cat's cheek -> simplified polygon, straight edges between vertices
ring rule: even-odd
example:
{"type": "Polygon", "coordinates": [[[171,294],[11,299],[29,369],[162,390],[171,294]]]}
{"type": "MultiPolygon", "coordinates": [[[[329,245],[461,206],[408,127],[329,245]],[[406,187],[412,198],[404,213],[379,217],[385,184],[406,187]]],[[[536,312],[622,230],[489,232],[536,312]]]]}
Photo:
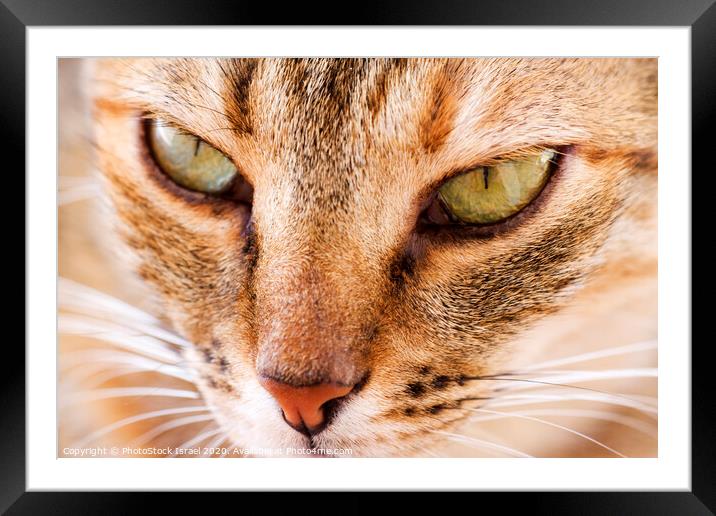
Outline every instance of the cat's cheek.
{"type": "MultiPolygon", "coordinates": [[[[604,263],[603,248],[619,211],[622,190],[620,178],[628,169],[611,164],[616,173],[614,178],[606,178],[595,169],[595,164],[586,162],[576,153],[564,161],[563,177],[550,193],[551,199],[528,227],[518,229],[497,239],[460,242],[430,248],[419,268],[420,283],[414,287],[410,302],[404,305],[417,307],[403,316],[406,320],[421,321],[420,328],[428,328],[443,341],[443,348],[453,354],[483,354],[515,338],[541,318],[561,310],[572,296],[580,290],[604,263]]],[[[426,331],[426,339],[431,339],[431,333],[426,331]]]]}

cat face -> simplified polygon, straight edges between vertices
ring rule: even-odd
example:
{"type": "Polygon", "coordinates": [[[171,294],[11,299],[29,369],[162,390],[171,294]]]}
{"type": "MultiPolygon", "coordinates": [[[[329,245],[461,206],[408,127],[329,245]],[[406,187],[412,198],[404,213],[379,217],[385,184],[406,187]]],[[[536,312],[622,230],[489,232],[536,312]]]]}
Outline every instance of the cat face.
{"type": "Polygon", "coordinates": [[[223,427],[240,446],[351,448],[354,456],[409,454],[440,438],[436,431],[451,430],[493,392],[491,377],[506,372],[525,337],[555,318],[578,295],[602,294],[654,269],[655,250],[638,242],[654,232],[656,168],[656,60],[623,59],[140,59],[102,61],[96,65],[95,120],[99,159],[126,259],[162,300],[164,317],[193,344],[186,360],[199,374],[198,386],[223,427]],[[486,225],[425,223],[425,214],[444,182],[476,167],[529,156],[551,148],[557,157],[549,181],[529,205],[505,221],[486,225]],[[190,190],[172,181],[158,163],[148,143],[149,118],[195,135],[231,159],[252,194],[240,200],[190,190]]]}

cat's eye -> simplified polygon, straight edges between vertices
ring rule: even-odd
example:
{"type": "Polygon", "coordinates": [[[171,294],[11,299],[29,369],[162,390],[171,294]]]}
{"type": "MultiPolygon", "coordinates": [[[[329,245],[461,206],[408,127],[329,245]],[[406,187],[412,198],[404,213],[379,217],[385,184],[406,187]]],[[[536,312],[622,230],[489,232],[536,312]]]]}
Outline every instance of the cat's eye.
{"type": "Polygon", "coordinates": [[[440,206],[431,206],[427,213],[429,220],[434,223],[452,223],[478,225],[494,224],[513,216],[533,201],[540,193],[548,181],[556,152],[552,150],[545,150],[526,158],[500,162],[492,166],[478,167],[449,180],[439,188],[435,202],[440,206]]]}
{"type": "Polygon", "coordinates": [[[172,126],[152,119],[148,125],[148,141],[156,161],[161,168],[174,182],[188,189],[210,194],[218,194],[227,191],[238,174],[237,168],[230,159],[221,152],[206,142],[196,136],[183,132],[172,126]]]}

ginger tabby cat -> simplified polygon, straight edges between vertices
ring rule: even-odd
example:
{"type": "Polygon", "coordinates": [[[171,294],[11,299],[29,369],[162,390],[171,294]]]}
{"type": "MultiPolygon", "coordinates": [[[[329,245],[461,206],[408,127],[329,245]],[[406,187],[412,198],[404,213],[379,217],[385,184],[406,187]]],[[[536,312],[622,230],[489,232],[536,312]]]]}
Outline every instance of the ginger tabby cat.
{"type": "Polygon", "coordinates": [[[95,179],[67,178],[74,149],[89,147],[80,135],[63,149],[60,232],[61,313],[60,455],[75,456],[77,449],[100,445],[145,448],[122,455],[301,456],[656,456],[657,62],[653,59],[470,58],[460,59],[151,59],[102,59],[60,65],[78,90],[61,101],[86,104],[86,112],[62,112],[60,128],[85,126],[94,144],[95,179]]]}

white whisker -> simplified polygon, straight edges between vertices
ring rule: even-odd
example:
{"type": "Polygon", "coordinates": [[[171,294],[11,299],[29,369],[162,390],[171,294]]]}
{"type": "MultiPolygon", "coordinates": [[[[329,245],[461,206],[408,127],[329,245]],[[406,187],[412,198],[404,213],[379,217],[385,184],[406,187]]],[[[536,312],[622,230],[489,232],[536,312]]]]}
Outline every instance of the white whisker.
{"type": "Polygon", "coordinates": [[[603,443],[587,435],[570,428],[548,421],[531,416],[527,416],[515,413],[503,412],[484,409],[470,409],[466,408],[465,410],[478,413],[495,414],[537,422],[545,425],[554,427],[583,438],[609,451],[622,458],[626,458],[626,456],[603,443]]]}
{"type": "Polygon", "coordinates": [[[199,414],[175,419],[162,424],[146,432],[135,439],[131,442],[130,446],[140,446],[154,438],[170,430],[195,423],[209,421],[214,419],[213,414],[199,414]]]}
{"type": "MultiPolygon", "coordinates": [[[[607,421],[617,423],[654,437],[657,428],[639,419],[606,411],[574,409],[536,409],[534,410],[521,410],[519,414],[525,416],[548,416],[567,417],[586,418],[607,421]]],[[[503,419],[511,415],[489,415],[478,418],[471,419],[472,422],[483,422],[503,419]]]]}
{"type": "Polygon", "coordinates": [[[158,370],[148,370],[143,368],[128,366],[121,366],[108,370],[99,371],[104,373],[95,372],[96,376],[92,377],[91,382],[87,376],[82,383],[82,387],[86,390],[97,387],[107,382],[129,375],[137,373],[146,373],[159,374],[181,380],[194,385],[196,383],[192,380],[192,376],[183,371],[170,371],[162,372],[158,370]]]}
{"type": "MultiPolygon", "coordinates": [[[[223,430],[214,428],[210,430],[205,431],[189,440],[176,447],[176,449],[185,449],[193,447],[195,445],[199,444],[209,438],[219,434],[223,434],[223,430]]],[[[169,456],[174,456],[175,454],[173,453],[169,456]]]]}
{"type": "Polygon", "coordinates": [[[183,348],[193,347],[191,343],[175,334],[170,332],[159,326],[136,322],[129,321],[120,323],[116,321],[110,321],[86,315],[68,314],[61,314],[59,320],[60,324],[58,325],[61,331],[65,330],[62,325],[68,325],[68,332],[73,328],[82,328],[90,332],[100,332],[104,331],[135,336],[142,336],[151,337],[158,340],[165,346],[169,344],[183,348]]]}
{"type": "Polygon", "coordinates": [[[569,364],[599,359],[608,357],[657,349],[657,342],[655,339],[617,347],[591,352],[569,357],[542,362],[530,365],[523,369],[527,371],[533,371],[539,369],[558,367],[569,364]]]}
{"type": "MultiPolygon", "coordinates": [[[[109,321],[100,318],[89,316],[85,314],[80,315],[74,314],[62,314],[60,323],[69,324],[82,325],[90,331],[112,331],[118,333],[124,333],[128,335],[150,336],[159,340],[165,345],[170,344],[183,348],[193,347],[191,343],[175,334],[170,332],[159,326],[130,321],[120,323],[116,321],[109,321]]],[[[64,330],[61,325],[60,331],[64,330]]]]}
{"type": "Polygon", "coordinates": [[[155,373],[173,377],[194,384],[197,377],[193,371],[183,369],[174,365],[161,362],[145,357],[121,351],[107,350],[86,350],[67,353],[62,357],[61,370],[80,369],[80,374],[72,373],[73,377],[88,378],[96,373],[111,367],[115,370],[145,372],[155,373]]]}
{"type": "Polygon", "coordinates": [[[532,456],[519,450],[498,444],[488,441],[486,441],[472,437],[439,430],[431,430],[431,432],[449,437],[451,440],[455,440],[474,445],[480,447],[503,452],[516,457],[527,458],[532,458],[532,456]]]}
{"type": "Polygon", "coordinates": [[[193,399],[200,399],[199,392],[185,390],[144,386],[142,387],[133,387],[111,388],[97,389],[90,391],[83,391],[72,394],[61,406],[69,405],[100,400],[104,399],[139,396],[144,397],[163,397],[193,399]]]}
{"type": "Polygon", "coordinates": [[[129,334],[126,330],[109,324],[98,325],[86,318],[75,316],[60,315],[57,320],[60,333],[67,335],[74,335],[92,338],[113,344],[119,347],[138,352],[164,362],[173,363],[182,357],[179,352],[160,340],[150,336],[129,334]]]}
{"type": "Polygon", "coordinates": [[[58,187],[63,188],[80,185],[91,184],[97,184],[95,179],[90,176],[70,175],[58,175],[58,187]]]}
{"type": "Polygon", "coordinates": [[[204,406],[195,406],[191,407],[183,407],[163,409],[144,413],[128,417],[106,426],[88,435],[73,446],[76,448],[83,448],[94,441],[118,429],[144,420],[177,414],[195,412],[203,412],[209,410],[204,406]]]}
{"type": "Polygon", "coordinates": [[[154,316],[127,303],[105,293],[63,277],[58,277],[58,309],[70,310],[85,314],[91,313],[107,317],[111,320],[119,318],[123,321],[141,322],[152,325],[159,325],[160,321],[154,316]]]}
{"type": "MultiPolygon", "coordinates": [[[[574,376],[583,375],[589,378],[594,373],[602,373],[607,372],[616,374],[627,377],[642,377],[640,376],[656,377],[657,368],[644,368],[628,369],[623,369],[549,369],[534,371],[516,372],[506,373],[496,376],[505,377],[512,377],[540,375],[569,375],[574,376]]],[[[543,376],[533,376],[537,379],[543,379],[543,376]]]]}
{"type": "Polygon", "coordinates": [[[218,438],[213,441],[206,446],[207,450],[205,453],[202,453],[202,457],[209,457],[209,450],[217,448],[222,444],[230,439],[226,434],[222,432],[218,437],[218,438]]]}
{"type": "Polygon", "coordinates": [[[100,188],[94,184],[85,184],[59,189],[57,196],[58,205],[62,206],[76,202],[97,197],[101,192],[100,188]]]}
{"type": "Polygon", "coordinates": [[[143,371],[130,366],[116,366],[109,369],[107,364],[97,364],[95,363],[82,367],[80,371],[73,370],[62,373],[61,386],[67,391],[81,388],[84,390],[89,390],[97,387],[111,380],[134,373],[143,371]]]}
{"type": "MultiPolygon", "coordinates": [[[[168,363],[125,350],[117,349],[113,347],[92,347],[94,348],[82,349],[64,353],[61,359],[61,369],[65,370],[93,363],[109,363],[140,366],[148,369],[160,367],[176,367],[176,362],[168,363]]],[[[177,354],[177,358],[181,358],[181,356],[177,354]]]]}
{"type": "Polygon", "coordinates": [[[194,345],[189,341],[161,327],[136,323],[133,327],[137,330],[145,333],[146,334],[185,349],[189,348],[193,348],[194,345]]]}
{"type": "MultiPolygon", "coordinates": [[[[499,377],[485,378],[482,380],[489,380],[511,382],[515,382],[508,387],[500,388],[504,390],[514,391],[519,390],[534,389],[536,385],[547,385],[579,388],[578,386],[566,384],[573,383],[588,382],[608,379],[627,378],[657,378],[657,368],[641,368],[639,369],[620,369],[577,372],[578,373],[551,376],[527,379],[519,378],[499,377]]],[[[623,395],[612,394],[616,396],[621,396],[623,395]]]]}
{"type": "MultiPolygon", "coordinates": [[[[193,344],[180,336],[168,330],[158,321],[152,323],[139,321],[134,321],[130,320],[112,320],[109,324],[118,331],[130,329],[140,333],[139,334],[153,337],[165,343],[171,344],[181,348],[186,348],[193,347],[193,344]]],[[[100,318],[85,317],[85,319],[96,324],[109,323],[100,318]]]]}
{"type": "MultiPolygon", "coordinates": [[[[488,402],[485,406],[494,407],[519,406],[519,405],[545,403],[573,401],[590,401],[632,408],[646,413],[647,416],[655,418],[657,413],[656,408],[638,400],[600,394],[601,393],[577,393],[572,392],[563,395],[557,394],[533,394],[511,395],[501,395],[492,402],[488,402]]],[[[651,400],[657,400],[652,397],[645,397],[651,400]]]]}

